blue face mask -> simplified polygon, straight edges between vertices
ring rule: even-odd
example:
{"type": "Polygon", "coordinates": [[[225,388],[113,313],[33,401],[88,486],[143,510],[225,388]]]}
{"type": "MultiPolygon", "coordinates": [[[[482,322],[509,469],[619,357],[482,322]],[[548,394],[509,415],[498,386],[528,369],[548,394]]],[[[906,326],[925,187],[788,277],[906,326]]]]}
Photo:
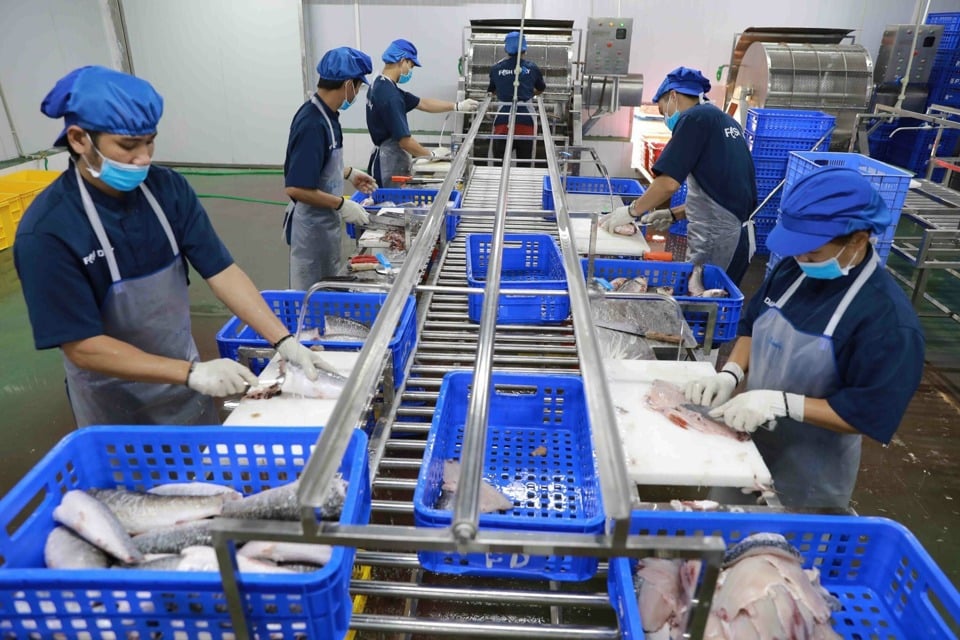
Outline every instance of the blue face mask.
{"type": "Polygon", "coordinates": [[[341,105],[339,110],[344,111],[348,109],[353,103],[356,99],[357,95],[356,96],[356,92],[353,100],[347,100],[345,96],[344,100],[341,105]]]}
{"type": "Polygon", "coordinates": [[[680,116],[680,112],[678,106],[672,115],[665,117],[664,122],[667,128],[672,132],[674,129],[678,121],[680,116]]]}
{"type": "Polygon", "coordinates": [[[98,178],[107,185],[119,191],[128,192],[138,187],[145,179],[149,171],[150,165],[137,165],[118,162],[105,157],[90,138],[91,144],[101,160],[101,167],[99,171],[95,170],[87,163],[89,172],[94,178],[98,178]]]}
{"type": "Polygon", "coordinates": [[[849,264],[845,267],[841,267],[838,258],[840,254],[846,249],[846,244],[837,255],[827,260],[820,262],[803,262],[797,261],[800,268],[806,276],[814,279],[833,280],[848,275],[853,264],[849,264]]]}
{"type": "Polygon", "coordinates": [[[401,74],[398,81],[399,84],[404,84],[410,81],[412,77],[413,73],[413,69],[411,69],[405,73],[401,74]]]}

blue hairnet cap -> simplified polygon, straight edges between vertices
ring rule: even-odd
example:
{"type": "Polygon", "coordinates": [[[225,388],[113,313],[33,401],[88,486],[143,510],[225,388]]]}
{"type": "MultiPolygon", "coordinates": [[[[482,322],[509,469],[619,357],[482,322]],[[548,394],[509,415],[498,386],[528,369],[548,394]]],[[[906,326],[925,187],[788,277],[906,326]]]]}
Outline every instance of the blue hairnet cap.
{"type": "Polygon", "coordinates": [[[653,102],[658,102],[661,97],[671,89],[686,95],[698,96],[702,93],[705,94],[711,90],[711,82],[698,70],[688,68],[681,66],[670,72],[662,82],[653,98],[653,102]]]}
{"type": "Polygon", "coordinates": [[[76,125],[88,131],[133,136],[149,135],[155,132],[163,111],[163,99],[147,81],[128,74],[100,66],[86,66],[74,70],[59,80],[41,103],[41,112],[50,118],[64,118],[64,127],[53,146],[66,146],[66,131],[69,126],[76,125]]]}
{"type": "Polygon", "coordinates": [[[405,59],[411,60],[415,66],[422,66],[417,58],[418,53],[416,48],[410,41],[403,39],[397,39],[392,42],[383,53],[382,60],[388,63],[395,63],[405,59]]]}
{"type": "Polygon", "coordinates": [[[520,51],[526,52],[528,45],[525,37],[521,38],[520,32],[515,31],[507,34],[504,40],[504,47],[508,55],[516,55],[520,51]]]}
{"type": "Polygon", "coordinates": [[[777,224],[768,236],[767,245],[771,251],[782,256],[795,256],[815,250],[837,237],[862,230],[880,234],[892,223],[893,217],[883,200],[868,180],[857,171],[850,168],[827,166],[805,175],[784,195],[780,207],[780,216],[777,224]]]}
{"type": "Polygon", "coordinates": [[[348,47],[340,47],[327,51],[321,59],[316,68],[318,75],[324,80],[337,81],[359,79],[369,85],[365,76],[373,71],[372,61],[370,57],[361,51],[348,47]]]}

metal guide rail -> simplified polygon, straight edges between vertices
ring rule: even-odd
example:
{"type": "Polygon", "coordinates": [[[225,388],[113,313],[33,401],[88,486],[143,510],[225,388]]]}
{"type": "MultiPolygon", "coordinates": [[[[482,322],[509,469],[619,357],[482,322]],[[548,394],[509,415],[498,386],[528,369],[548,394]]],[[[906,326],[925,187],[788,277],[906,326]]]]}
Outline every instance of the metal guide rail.
{"type": "MultiPolygon", "coordinates": [[[[461,553],[519,553],[534,555],[698,557],[704,560],[704,580],[693,603],[690,628],[696,638],[705,625],[725,543],[716,537],[627,536],[627,525],[635,491],[627,479],[616,423],[588,308],[585,280],[567,277],[574,326],[495,325],[503,232],[551,233],[559,238],[567,274],[580,274],[579,259],[573,248],[564,193],[554,192],[556,223],[544,219],[540,203],[543,175],[560,184],[552,141],[547,138],[549,169],[474,167],[469,177],[463,207],[479,213],[463,216],[455,239],[440,244],[442,253],[418,299],[418,345],[398,396],[376,427],[369,446],[373,493],[371,525],[350,526],[318,521],[317,510],[344,451],[346,438],[377,385],[373,363],[381,355],[399,315],[399,302],[415,289],[415,280],[441,232],[443,207],[455,182],[462,176],[488,100],[481,105],[472,129],[461,147],[360,354],[360,359],[302,475],[300,494],[303,516],[300,522],[226,520],[213,533],[232,622],[238,638],[249,638],[233,552],[233,542],[257,539],[323,543],[358,547],[357,563],[373,566],[372,580],[351,581],[351,593],[367,595],[367,612],[352,616],[351,627],[360,638],[457,636],[499,638],[519,637],[597,639],[620,637],[606,591],[605,564],[592,581],[570,583],[464,578],[424,572],[412,551],[457,551],[461,553]],[[485,421],[492,371],[579,373],[583,378],[608,527],[605,534],[559,534],[477,529],[485,421]],[[460,484],[452,525],[444,530],[412,527],[413,494],[443,375],[456,370],[474,371],[473,392],[465,430],[460,484]],[[491,233],[492,249],[480,324],[470,323],[467,313],[465,238],[474,232],[491,233]],[[511,211],[537,211],[538,216],[507,216],[508,204],[511,211]]],[[[510,154],[515,111],[513,106],[506,155],[510,154]]],[[[538,101],[540,119],[547,119],[543,103],[538,101]]]]}

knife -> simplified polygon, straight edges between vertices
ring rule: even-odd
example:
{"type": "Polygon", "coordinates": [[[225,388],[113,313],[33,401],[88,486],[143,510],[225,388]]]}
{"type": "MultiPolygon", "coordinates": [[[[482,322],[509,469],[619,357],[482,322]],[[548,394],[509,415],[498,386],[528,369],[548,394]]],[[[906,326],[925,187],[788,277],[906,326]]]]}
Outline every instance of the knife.
{"type": "Polygon", "coordinates": [[[644,331],[637,326],[625,323],[594,320],[594,326],[647,339],[674,344],[681,344],[682,340],[681,336],[651,331],[644,331]]]}

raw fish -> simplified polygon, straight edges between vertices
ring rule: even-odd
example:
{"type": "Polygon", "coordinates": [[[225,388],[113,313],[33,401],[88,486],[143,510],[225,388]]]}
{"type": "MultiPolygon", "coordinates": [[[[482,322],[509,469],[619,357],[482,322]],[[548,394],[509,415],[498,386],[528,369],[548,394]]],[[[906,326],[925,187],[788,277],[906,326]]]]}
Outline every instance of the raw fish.
{"type": "Polygon", "coordinates": [[[106,568],[110,565],[107,555],[100,549],[65,527],[60,526],[53,529],[48,536],[44,548],[44,560],[47,567],[53,569],[87,569],[106,568]]]}
{"type": "MultiPolygon", "coordinates": [[[[440,495],[435,508],[442,510],[453,510],[455,503],[455,497],[461,473],[461,466],[459,461],[453,460],[445,460],[443,482],[440,495]]],[[[481,513],[487,513],[510,510],[514,507],[514,502],[505,496],[483,477],[479,494],[479,509],[481,513]]]]}
{"type": "Polygon", "coordinates": [[[277,563],[304,563],[316,566],[323,566],[329,562],[332,552],[332,547],[320,544],[298,543],[289,543],[273,541],[249,541],[239,550],[238,555],[245,557],[271,561],[277,563]]]}
{"type": "Polygon", "coordinates": [[[53,511],[53,519],[66,526],[87,541],[121,561],[128,564],[135,564],[144,560],[141,552],[134,546],[122,524],[110,509],[101,501],[81,490],[72,490],[64,495],[60,504],[53,511]]]}
{"type": "Polygon", "coordinates": [[[212,483],[202,482],[189,482],[185,483],[169,483],[156,486],[148,490],[147,493],[158,495],[175,496],[200,496],[225,495],[225,500],[236,499],[242,498],[242,494],[231,487],[212,483]]]}
{"type": "Polygon", "coordinates": [[[661,380],[655,380],[646,397],[646,403],[652,409],[662,414],[679,427],[691,429],[705,433],[744,441],[750,438],[749,434],[737,431],[724,424],[712,420],[699,408],[689,404],[682,390],[674,384],[661,380]]]}
{"type": "MultiPolygon", "coordinates": [[[[296,521],[300,519],[301,508],[297,496],[299,481],[294,482],[254,494],[238,501],[225,504],[222,515],[228,518],[296,521]]],[[[348,484],[338,473],[333,479],[322,509],[324,520],[339,520],[342,511],[348,484]]]]}
{"type": "Polygon", "coordinates": [[[172,553],[180,553],[184,548],[199,545],[212,545],[212,539],[210,531],[210,520],[200,520],[151,530],[132,537],[133,542],[140,551],[145,554],[172,553]]]}
{"type": "Polygon", "coordinates": [[[637,232],[637,227],[633,224],[627,224],[619,226],[614,229],[614,233],[620,235],[629,236],[634,236],[637,232]]]}
{"type": "Polygon", "coordinates": [[[221,494],[206,496],[172,496],[117,490],[90,489],[89,493],[108,506],[130,534],[143,533],[154,529],[197,520],[219,515],[229,494],[221,494]]]}
{"type": "Polygon", "coordinates": [[[330,315],[324,315],[324,327],[322,336],[323,340],[332,341],[364,341],[369,334],[370,328],[366,325],[353,319],[330,315]]]}
{"type": "Polygon", "coordinates": [[[659,632],[668,636],[679,638],[686,626],[687,612],[695,590],[699,569],[699,561],[675,559],[646,558],[639,561],[634,576],[634,583],[637,593],[641,619],[645,632],[659,632]]]}

